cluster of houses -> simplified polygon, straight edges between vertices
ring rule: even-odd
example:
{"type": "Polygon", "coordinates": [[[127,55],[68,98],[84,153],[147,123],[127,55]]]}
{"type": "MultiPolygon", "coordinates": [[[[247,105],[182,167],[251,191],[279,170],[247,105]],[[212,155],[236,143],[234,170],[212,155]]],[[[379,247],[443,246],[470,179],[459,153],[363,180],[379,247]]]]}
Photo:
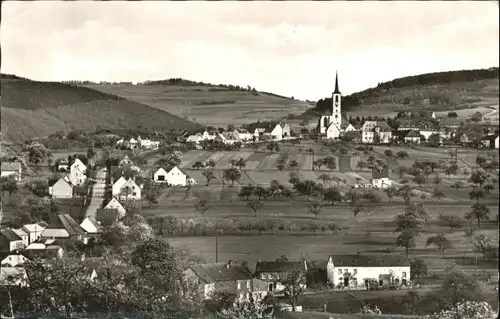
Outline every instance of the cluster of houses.
{"type": "Polygon", "coordinates": [[[271,122],[260,122],[245,126],[246,127],[236,128],[232,131],[222,132],[216,129],[211,129],[196,133],[197,134],[191,134],[188,132],[183,133],[178,140],[188,143],[193,143],[197,145],[203,141],[212,141],[221,143],[231,145],[237,142],[241,143],[258,142],[264,140],[281,140],[290,138],[291,134],[290,127],[287,123],[281,121],[277,123],[271,122]]]}
{"type": "MultiPolygon", "coordinates": [[[[314,271],[314,266],[306,261],[292,261],[279,259],[275,261],[258,261],[253,267],[247,263],[238,263],[230,261],[226,263],[194,264],[184,271],[184,275],[198,284],[200,290],[205,298],[209,298],[214,291],[228,291],[234,293],[241,299],[247,299],[251,295],[263,297],[270,293],[274,295],[286,294],[285,287],[294,281],[297,289],[307,290],[307,275],[309,271],[314,271]]],[[[395,255],[372,256],[356,254],[358,255],[330,255],[322,264],[321,268],[326,268],[327,284],[336,289],[370,289],[387,286],[411,286],[410,261],[404,257],[395,255]]]]}
{"type": "Polygon", "coordinates": [[[66,175],[58,179],[53,185],[49,185],[49,195],[55,198],[72,198],[74,195],[75,186],[79,186],[84,185],[87,179],[87,167],[79,158],[75,158],[72,163],[60,162],[57,167],[57,171],[69,171],[66,175]]]}
{"type": "Polygon", "coordinates": [[[10,163],[6,162],[2,162],[1,165],[1,177],[5,177],[12,176],[16,181],[20,181],[22,177],[22,170],[21,163],[17,162],[10,163]]]}
{"type": "Polygon", "coordinates": [[[131,150],[137,149],[152,150],[157,150],[159,149],[160,141],[140,138],[142,137],[138,135],[137,139],[136,139],[132,137],[130,139],[126,140],[122,138],[116,142],[116,146],[123,147],[124,147],[131,150]]]}
{"type": "MultiPolygon", "coordinates": [[[[347,114],[342,115],[341,110],[342,95],[339,90],[337,75],[335,83],[335,89],[332,95],[332,108],[318,118],[317,132],[320,138],[331,139],[339,139],[342,137],[347,137],[356,142],[371,144],[386,144],[394,142],[413,143],[419,144],[422,141],[428,141],[431,136],[435,136],[440,144],[444,139],[454,139],[462,144],[468,144],[473,141],[478,141],[481,146],[487,148],[494,148],[498,149],[499,141],[499,134],[491,129],[491,126],[485,126],[490,130],[483,133],[474,133],[475,131],[462,127],[459,119],[451,117],[437,117],[435,112],[424,112],[420,111],[413,114],[410,112],[401,115],[398,119],[399,125],[397,129],[393,129],[386,121],[366,121],[361,125],[356,126],[350,123],[347,118],[347,114]]],[[[481,122],[485,118],[479,111],[469,117],[474,122],[481,122]]]]}

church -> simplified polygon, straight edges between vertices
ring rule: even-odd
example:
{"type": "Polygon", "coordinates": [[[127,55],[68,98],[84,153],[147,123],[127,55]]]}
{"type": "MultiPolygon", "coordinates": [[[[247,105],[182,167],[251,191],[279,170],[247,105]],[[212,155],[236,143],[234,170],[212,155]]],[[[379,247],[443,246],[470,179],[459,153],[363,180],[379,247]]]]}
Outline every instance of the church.
{"type": "Polygon", "coordinates": [[[341,107],[341,101],[342,97],[339,90],[338,81],[338,74],[336,73],[335,83],[335,87],[334,91],[332,95],[332,109],[327,111],[319,118],[319,122],[317,127],[319,136],[327,139],[338,139],[344,131],[342,124],[341,107]]]}

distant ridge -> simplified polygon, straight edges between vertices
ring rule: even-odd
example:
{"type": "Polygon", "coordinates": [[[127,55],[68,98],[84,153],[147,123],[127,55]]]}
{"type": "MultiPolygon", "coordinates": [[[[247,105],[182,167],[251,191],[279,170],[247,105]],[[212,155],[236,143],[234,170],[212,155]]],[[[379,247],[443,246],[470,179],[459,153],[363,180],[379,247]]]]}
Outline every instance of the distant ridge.
{"type": "Polygon", "coordinates": [[[165,130],[200,129],[200,125],[171,114],[140,103],[128,100],[122,97],[69,83],[34,81],[9,74],[1,74],[0,80],[2,96],[1,121],[2,139],[19,142],[31,138],[47,136],[57,131],[68,131],[78,129],[88,132],[92,132],[100,128],[111,129],[132,129],[138,127],[165,130]]]}

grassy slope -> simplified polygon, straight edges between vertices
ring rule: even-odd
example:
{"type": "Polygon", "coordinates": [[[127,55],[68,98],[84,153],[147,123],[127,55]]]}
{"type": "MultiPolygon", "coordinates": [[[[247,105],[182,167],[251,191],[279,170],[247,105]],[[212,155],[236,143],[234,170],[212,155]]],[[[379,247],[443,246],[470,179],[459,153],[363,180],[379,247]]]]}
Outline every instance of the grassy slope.
{"type": "Polygon", "coordinates": [[[138,126],[162,129],[193,129],[199,125],[173,115],[139,103],[87,88],[58,83],[40,82],[17,78],[10,76],[2,76],[1,82],[2,100],[1,119],[2,135],[6,140],[21,141],[34,137],[46,136],[58,130],[66,130],[81,129],[87,131],[93,131],[99,127],[106,128],[134,128],[138,126]]]}
{"type": "Polygon", "coordinates": [[[281,119],[289,114],[300,114],[312,106],[304,102],[260,92],[236,91],[208,85],[190,85],[142,84],[138,85],[126,84],[96,84],[85,86],[93,89],[123,97],[129,100],[139,102],[199,123],[226,127],[229,123],[237,125],[259,120],[281,119]]]}

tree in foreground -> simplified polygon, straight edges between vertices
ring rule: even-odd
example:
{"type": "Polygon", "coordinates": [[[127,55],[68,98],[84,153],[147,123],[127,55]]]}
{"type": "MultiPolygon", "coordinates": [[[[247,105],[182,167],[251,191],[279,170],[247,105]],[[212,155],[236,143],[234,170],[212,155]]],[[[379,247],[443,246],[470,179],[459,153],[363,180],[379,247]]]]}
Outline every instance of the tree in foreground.
{"type": "Polygon", "coordinates": [[[315,220],[317,219],[317,215],[319,215],[321,213],[322,209],[323,208],[321,203],[316,203],[309,205],[308,212],[313,215],[315,220]]]}
{"type": "Polygon", "coordinates": [[[207,181],[206,186],[209,186],[211,180],[217,179],[216,178],[213,172],[211,171],[203,171],[202,174],[206,179],[207,181]]]}
{"type": "Polygon", "coordinates": [[[223,308],[216,313],[217,318],[226,319],[253,319],[262,318],[265,313],[269,310],[270,306],[266,302],[265,298],[260,297],[256,295],[250,294],[249,298],[241,300],[235,296],[231,304],[227,307],[223,308]]]}
{"type": "Polygon", "coordinates": [[[306,290],[306,273],[300,269],[295,271],[280,273],[279,278],[281,282],[285,287],[284,292],[291,302],[293,311],[297,310],[296,309],[296,305],[298,304],[299,298],[306,290]]]}
{"type": "Polygon", "coordinates": [[[235,181],[239,181],[241,178],[241,174],[239,170],[233,167],[224,171],[223,176],[223,177],[225,180],[229,180],[232,182],[231,186],[234,186],[235,181]]]}
{"type": "Polygon", "coordinates": [[[440,312],[426,317],[426,319],[456,319],[460,318],[469,319],[493,319],[498,318],[498,312],[495,312],[491,306],[491,305],[484,301],[476,302],[478,301],[466,301],[457,303],[453,308],[444,310],[440,312]]]}
{"type": "Polygon", "coordinates": [[[392,203],[392,198],[396,196],[398,192],[396,188],[392,186],[388,187],[383,190],[388,198],[390,203],[391,201],[392,203]]]}
{"type": "Polygon", "coordinates": [[[399,234],[396,240],[396,243],[397,247],[405,247],[405,254],[406,258],[408,258],[409,250],[409,248],[413,248],[416,246],[415,241],[415,234],[412,232],[406,231],[399,234]]]}
{"type": "Polygon", "coordinates": [[[195,210],[203,216],[205,212],[209,209],[208,201],[203,199],[200,199],[194,206],[195,210]]]}
{"type": "Polygon", "coordinates": [[[449,215],[439,214],[438,218],[438,222],[441,227],[446,227],[450,228],[450,232],[454,231],[452,230],[454,229],[458,229],[462,228],[464,223],[462,219],[458,216],[453,215],[449,215]]]}

